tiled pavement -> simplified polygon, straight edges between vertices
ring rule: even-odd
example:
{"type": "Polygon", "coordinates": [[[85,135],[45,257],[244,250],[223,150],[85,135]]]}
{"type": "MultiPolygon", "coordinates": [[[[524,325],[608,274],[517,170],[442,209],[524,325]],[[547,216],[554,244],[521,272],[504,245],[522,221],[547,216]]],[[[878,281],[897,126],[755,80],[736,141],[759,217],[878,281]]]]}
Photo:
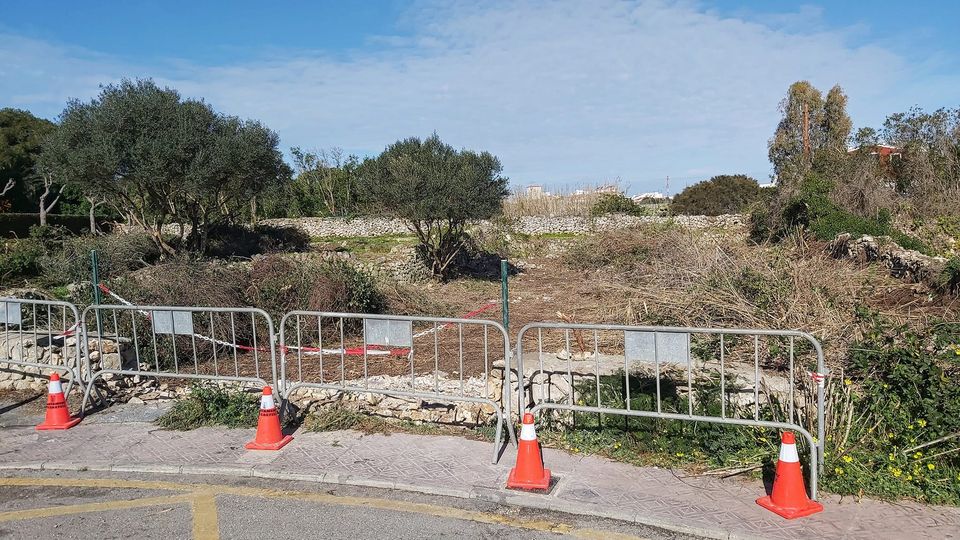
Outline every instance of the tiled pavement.
{"type": "Polygon", "coordinates": [[[250,475],[398,488],[626,519],[714,537],[749,538],[854,538],[887,539],[960,538],[960,509],[826,497],[824,513],[788,522],[754,504],[754,500],[764,493],[761,483],[750,480],[721,480],[710,477],[685,477],[682,472],[656,468],[639,468],[599,458],[546,450],[544,460],[560,480],[550,495],[525,494],[502,489],[515,456],[509,447],[497,465],[490,464],[490,443],[445,436],[389,435],[364,435],[356,432],[296,433],[294,441],[279,452],[248,452],[242,447],[253,435],[253,431],[206,428],[188,432],[163,431],[145,422],[97,423],[89,420],[66,432],[38,432],[29,427],[0,427],[0,469],[33,468],[168,472],[250,475]]]}

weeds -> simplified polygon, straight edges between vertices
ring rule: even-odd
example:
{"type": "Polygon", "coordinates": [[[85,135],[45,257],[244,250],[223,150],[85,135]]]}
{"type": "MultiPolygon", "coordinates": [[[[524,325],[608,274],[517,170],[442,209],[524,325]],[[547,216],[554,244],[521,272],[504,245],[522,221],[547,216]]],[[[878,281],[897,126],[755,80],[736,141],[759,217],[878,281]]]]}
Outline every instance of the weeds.
{"type": "Polygon", "coordinates": [[[177,402],[172,409],[156,420],[157,425],[166,429],[177,430],[190,430],[207,426],[224,426],[232,428],[251,427],[256,426],[259,413],[259,401],[257,395],[234,389],[225,389],[209,383],[199,383],[191,386],[189,394],[177,402]]]}
{"type": "Polygon", "coordinates": [[[492,426],[484,426],[474,429],[425,423],[416,423],[408,420],[390,419],[363,412],[357,409],[347,407],[339,405],[322,408],[311,413],[306,416],[303,423],[303,429],[311,432],[322,432],[346,430],[353,430],[362,432],[366,434],[382,434],[387,435],[397,432],[425,435],[462,435],[467,434],[469,438],[492,441],[494,433],[492,426]]]}

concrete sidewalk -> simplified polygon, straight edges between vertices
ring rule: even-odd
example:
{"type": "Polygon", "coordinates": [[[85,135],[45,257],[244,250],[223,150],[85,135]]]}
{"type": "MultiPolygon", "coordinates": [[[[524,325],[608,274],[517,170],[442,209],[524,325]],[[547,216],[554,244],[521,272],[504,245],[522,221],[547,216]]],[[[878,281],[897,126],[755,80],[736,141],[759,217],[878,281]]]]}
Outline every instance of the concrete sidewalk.
{"type": "Polygon", "coordinates": [[[243,444],[253,438],[253,430],[208,428],[187,432],[164,431],[149,423],[107,412],[93,416],[66,432],[38,432],[28,425],[0,427],[0,469],[98,470],[255,476],[401,489],[433,494],[482,499],[508,504],[621,519],[708,537],[731,538],[912,538],[960,538],[960,509],[823,496],[824,513],[789,522],[759,507],[753,500],[765,493],[761,483],[753,480],[721,480],[710,477],[686,477],[682,471],[630,466],[595,457],[574,455],[546,449],[544,460],[559,481],[549,496],[504,490],[505,480],[514,459],[514,449],[509,446],[497,466],[490,463],[490,444],[452,436],[368,435],[351,431],[294,434],[295,440],[279,452],[245,451],[243,444]]]}

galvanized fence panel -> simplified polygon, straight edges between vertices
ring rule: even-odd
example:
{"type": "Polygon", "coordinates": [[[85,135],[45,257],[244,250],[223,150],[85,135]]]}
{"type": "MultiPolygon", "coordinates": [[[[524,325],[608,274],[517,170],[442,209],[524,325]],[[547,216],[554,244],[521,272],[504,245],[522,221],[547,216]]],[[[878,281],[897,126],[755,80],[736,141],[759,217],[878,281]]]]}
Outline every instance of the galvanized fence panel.
{"type": "Polygon", "coordinates": [[[505,366],[504,375],[509,378],[512,348],[506,330],[497,322],[474,319],[380,315],[302,311],[294,311],[284,315],[280,323],[280,378],[285,402],[299,388],[313,388],[360,394],[372,394],[445,403],[475,403],[489,406],[496,417],[494,459],[496,463],[503,436],[502,428],[505,424],[511,440],[515,441],[509,398],[504,400],[505,411],[497,403],[501,396],[507,397],[510,386],[490,377],[494,362],[502,360],[505,366]]]}
{"type": "Polygon", "coordinates": [[[92,305],[84,310],[81,317],[83,332],[82,346],[87,376],[83,405],[84,411],[96,381],[110,375],[224,381],[262,385],[277,384],[276,341],[272,318],[263,310],[251,308],[119,305],[92,305]]]}
{"type": "Polygon", "coordinates": [[[798,431],[806,440],[810,453],[810,480],[812,497],[816,498],[818,469],[822,467],[824,442],[824,357],[820,343],[811,335],[798,331],[546,323],[531,323],[520,329],[516,343],[516,367],[521,380],[518,395],[521,413],[530,405],[533,413],[548,409],[578,413],[597,413],[598,423],[604,414],[760,427],[798,431]]]}
{"type": "MultiPolygon", "coordinates": [[[[44,370],[62,373],[67,377],[66,394],[70,392],[74,382],[81,382],[80,363],[80,350],[77,345],[78,311],[74,305],[67,302],[12,298],[0,298],[0,368],[9,371],[19,371],[12,367],[35,368],[38,375],[44,370]]],[[[27,371],[27,375],[34,374],[27,371]]]]}

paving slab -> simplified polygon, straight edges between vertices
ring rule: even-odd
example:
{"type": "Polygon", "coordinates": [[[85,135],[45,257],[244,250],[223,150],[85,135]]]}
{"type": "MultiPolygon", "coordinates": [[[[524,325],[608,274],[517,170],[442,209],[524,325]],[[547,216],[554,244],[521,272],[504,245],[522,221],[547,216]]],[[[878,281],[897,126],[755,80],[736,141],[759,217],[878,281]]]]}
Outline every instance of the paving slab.
{"type": "Polygon", "coordinates": [[[575,455],[547,448],[543,460],[560,480],[549,495],[531,494],[504,489],[506,477],[515,459],[515,450],[508,446],[498,464],[490,463],[491,443],[450,436],[427,436],[398,433],[386,435],[343,431],[316,433],[298,432],[291,443],[278,452],[248,451],[242,446],[255,435],[252,429],[205,428],[184,432],[162,430],[149,422],[85,422],[64,432],[38,432],[27,426],[0,427],[0,469],[20,468],[74,470],[102,470],[163,473],[220,474],[313,481],[409,490],[433,494],[484,499],[496,502],[621,519],[714,538],[834,538],[893,539],[960,538],[960,508],[922,505],[910,502],[890,503],[866,499],[823,496],[824,512],[797,520],[785,520],[755,505],[755,499],[765,494],[763,484],[755,480],[690,476],[682,471],[653,467],[637,467],[593,456],[575,455]]]}

